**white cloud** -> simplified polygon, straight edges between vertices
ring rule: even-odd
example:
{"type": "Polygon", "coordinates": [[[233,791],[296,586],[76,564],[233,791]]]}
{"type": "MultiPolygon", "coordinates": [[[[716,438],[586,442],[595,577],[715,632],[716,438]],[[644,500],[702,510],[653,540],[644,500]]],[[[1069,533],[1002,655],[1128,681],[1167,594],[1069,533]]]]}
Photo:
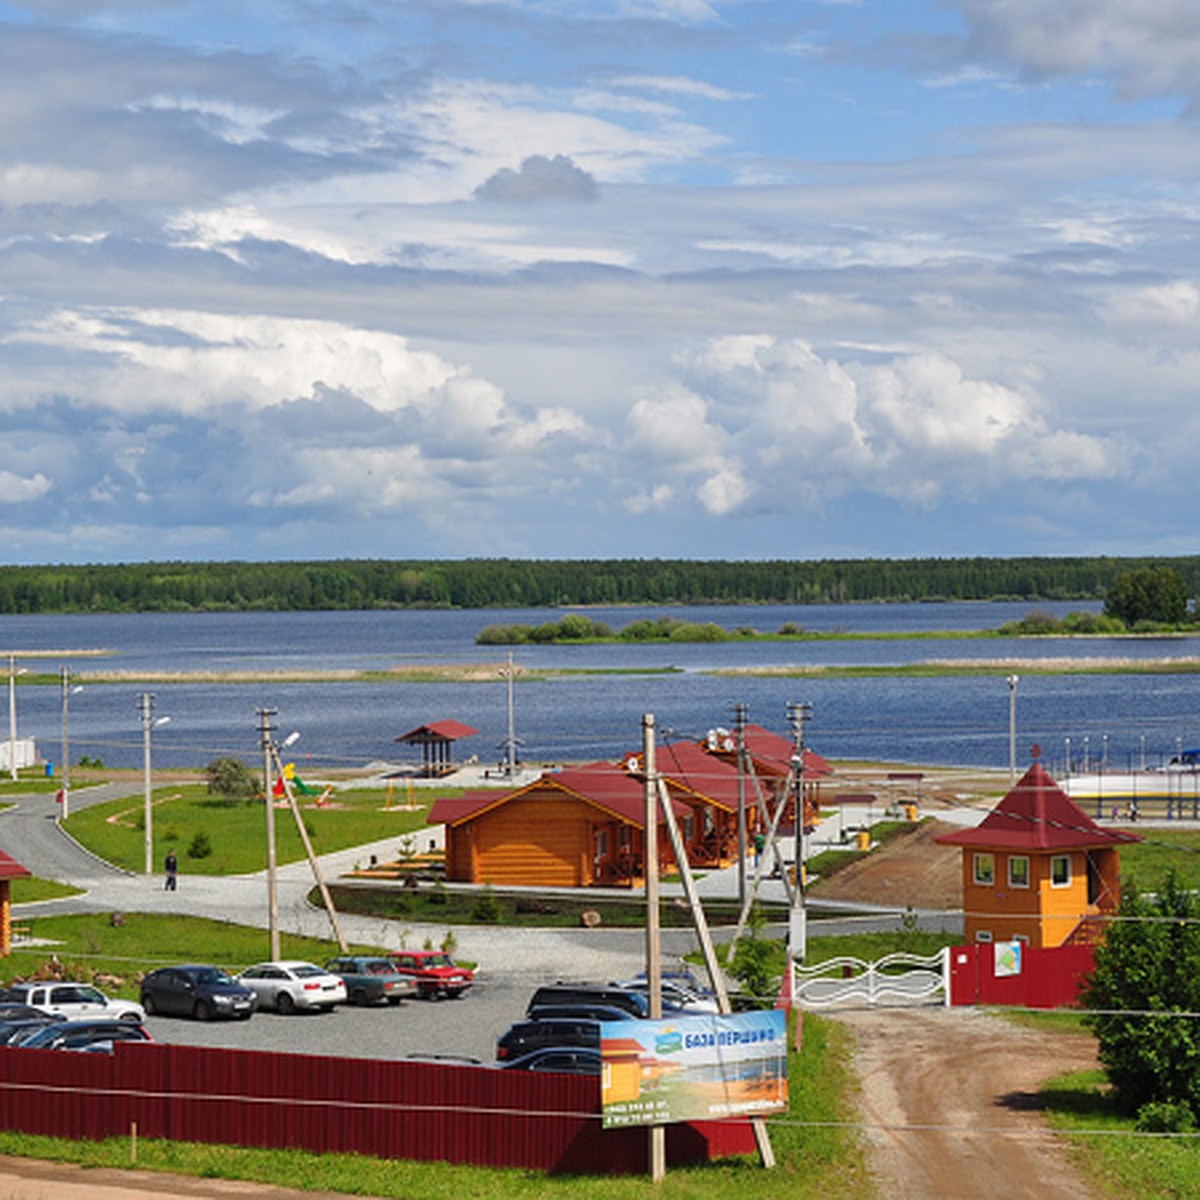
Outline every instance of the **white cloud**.
{"type": "Polygon", "coordinates": [[[6,470],[0,470],[0,504],[17,504],[29,502],[40,498],[48,493],[52,486],[50,481],[45,475],[38,473],[30,477],[25,477],[6,470]]]}

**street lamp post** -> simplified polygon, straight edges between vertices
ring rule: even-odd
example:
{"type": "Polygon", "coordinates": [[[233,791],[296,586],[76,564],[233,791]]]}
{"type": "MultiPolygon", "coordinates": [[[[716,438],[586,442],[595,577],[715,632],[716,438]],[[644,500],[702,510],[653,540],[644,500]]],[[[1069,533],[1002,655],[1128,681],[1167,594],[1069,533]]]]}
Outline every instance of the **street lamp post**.
{"type": "Polygon", "coordinates": [[[143,727],[144,807],[145,848],[144,871],[147,875],[153,874],[153,833],[151,733],[153,728],[164,725],[170,721],[170,717],[166,716],[155,719],[153,715],[154,693],[143,693],[140,699],[140,707],[143,727]]]}
{"type": "Polygon", "coordinates": [[[62,778],[60,820],[66,820],[70,814],[70,761],[69,738],[69,697],[83,690],[81,686],[72,687],[70,683],[70,670],[65,664],[61,669],[62,735],[61,746],[62,778]]]}
{"type": "Polygon", "coordinates": [[[16,678],[19,673],[16,667],[16,661],[15,654],[10,652],[9,657],[8,686],[9,746],[9,763],[10,777],[14,782],[18,779],[17,756],[16,678]]]}
{"type": "Polygon", "coordinates": [[[1019,676],[1015,674],[1008,676],[1007,681],[1009,689],[1009,746],[1010,768],[1010,786],[1015,785],[1016,779],[1016,699],[1019,676]]]}

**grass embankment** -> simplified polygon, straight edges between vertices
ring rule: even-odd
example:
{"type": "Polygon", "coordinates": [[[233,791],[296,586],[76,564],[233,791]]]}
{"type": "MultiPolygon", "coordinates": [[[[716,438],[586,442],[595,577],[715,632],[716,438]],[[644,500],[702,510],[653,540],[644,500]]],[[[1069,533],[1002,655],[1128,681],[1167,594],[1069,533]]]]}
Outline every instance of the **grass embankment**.
{"type": "MultiPolygon", "coordinates": [[[[161,862],[169,848],[176,851],[181,874],[221,875],[250,873],[266,869],[265,815],[262,801],[228,800],[209,795],[204,785],[184,785],[155,791],[152,797],[156,864],[161,862]]],[[[396,837],[396,857],[402,856],[404,839],[426,824],[427,809],[438,795],[461,795],[462,789],[413,789],[413,808],[408,808],[406,791],[396,788],[389,803],[387,789],[347,789],[334,792],[323,806],[315,806],[315,797],[298,797],[304,822],[317,855],[396,837]]],[[[125,869],[139,871],[144,867],[145,839],[144,801],[139,797],[129,797],[74,812],[65,823],[69,832],[92,852],[125,869]]],[[[278,860],[280,864],[304,859],[304,847],[289,808],[277,807],[275,824],[278,860]]]]}
{"type": "Polygon", "coordinates": [[[1197,1161],[1199,1135],[1183,1136],[1146,1135],[1135,1132],[1133,1119],[1117,1112],[1101,1070],[1068,1074],[1045,1085],[1040,1096],[1051,1127],[1070,1138],[1073,1159],[1082,1174],[1116,1196],[1136,1196],[1141,1200],[1174,1200],[1200,1196],[1200,1172],[1197,1161]]]}
{"type": "MultiPolygon", "coordinates": [[[[485,889],[458,890],[435,885],[400,889],[393,886],[378,887],[368,884],[333,884],[329,887],[339,911],[374,917],[401,919],[414,922],[536,928],[579,928],[584,911],[597,912],[602,927],[645,927],[645,903],[637,891],[631,892],[629,900],[602,897],[541,894],[513,894],[485,889]]],[[[737,902],[705,901],[705,914],[713,926],[735,924],[740,911],[737,902]]],[[[670,903],[662,907],[661,924],[668,928],[691,926],[690,910],[670,903]]],[[[786,909],[780,905],[765,909],[768,918],[786,919],[786,909]]],[[[315,889],[311,898],[316,904],[319,900],[315,889]]]]}

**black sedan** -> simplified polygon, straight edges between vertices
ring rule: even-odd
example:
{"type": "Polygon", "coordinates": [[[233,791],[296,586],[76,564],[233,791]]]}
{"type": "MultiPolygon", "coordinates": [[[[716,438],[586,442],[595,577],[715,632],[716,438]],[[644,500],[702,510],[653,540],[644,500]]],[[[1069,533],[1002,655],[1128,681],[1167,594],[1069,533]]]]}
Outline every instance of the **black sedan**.
{"type": "Polygon", "coordinates": [[[110,1019],[80,1020],[54,1022],[36,1030],[14,1044],[24,1049],[79,1050],[102,1048],[109,1051],[116,1041],[149,1042],[153,1040],[147,1030],[139,1023],[126,1020],[110,1019]]]}
{"type": "Polygon", "coordinates": [[[502,1069],[600,1076],[601,1072],[601,1053],[598,1048],[576,1047],[550,1047],[537,1050],[518,1058],[497,1063],[502,1069]]]}
{"type": "Polygon", "coordinates": [[[222,969],[213,965],[186,964],[158,969],[147,974],[141,984],[141,1003],[147,1014],[176,1015],[206,1020],[222,1017],[248,1019],[256,1009],[258,1001],[254,992],[232,978],[222,969]]]}

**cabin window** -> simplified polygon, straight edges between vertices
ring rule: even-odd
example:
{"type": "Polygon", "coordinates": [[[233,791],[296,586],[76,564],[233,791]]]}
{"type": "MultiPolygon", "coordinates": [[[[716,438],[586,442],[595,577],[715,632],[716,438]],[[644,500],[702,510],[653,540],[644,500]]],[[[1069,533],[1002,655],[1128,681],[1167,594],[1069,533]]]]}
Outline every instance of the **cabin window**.
{"type": "Polygon", "coordinates": [[[1051,857],[1051,884],[1055,887],[1065,887],[1070,885],[1071,879],[1070,855],[1060,855],[1051,857]]]}
{"type": "Polygon", "coordinates": [[[1017,888],[1028,888],[1030,884],[1030,861],[1028,856],[1010,856],[1008,860],[1008,878],[1009,886],[1017,888]]]}
{"type": "Polygon", "coordinates": [[[973,875],[975,884],[985,886],[993,886],[995,878],[995,869],[994,856],[989,853],[976,853],[973,860],[974,864],[973,875]]]}
{"type": "Polygon", "coordinates": [[[631,843],[631,828],[627,825],[623,825],[619,827],[618,843],[620,850],[629,850],[631,843]]]}
{"type": "Polygon", "coordinates": [[[597,830],[595,836],[595,859],[598,863],[608,856],[608,834],[606,830],[597,830]]]}
{"type": "Polygon", "coordinates": [[[689,844],[693,839],[695,831],[695,819],[693,815],[684,816],[682,823],[682,830],[684,841],[689,844]]]}
{"type": "Polygon", "coordinates": [[[987,930],[977,930],[975,940],[979,943],[992,943],[993,939],[992,931],[987,930]]]}

